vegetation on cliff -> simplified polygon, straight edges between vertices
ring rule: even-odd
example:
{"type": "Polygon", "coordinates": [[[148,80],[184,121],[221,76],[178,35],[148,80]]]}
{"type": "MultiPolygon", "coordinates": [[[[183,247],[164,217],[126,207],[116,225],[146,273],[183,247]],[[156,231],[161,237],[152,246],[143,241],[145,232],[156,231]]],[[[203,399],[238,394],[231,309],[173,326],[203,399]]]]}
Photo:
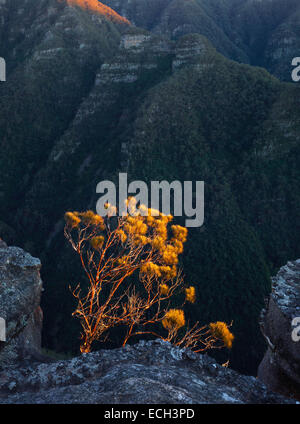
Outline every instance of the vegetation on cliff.
{"type": "MultiPolygon", "coordinates": [[[[258,328],[258,315],[271,288],[269,274],[291,258],[299,257],[299,232],[295,231],[295,223],[299,222],[299,86],[280,82],[263,69],[239,64],[221,56],[204,37],[194,34],[171,40],[160,35],[151,36],[147,31],[112,22],[104,17],[95,20],[93,13],[52,0],[41,1],[36,9],[32,0],[25,9],[13,0],[1,6],[5,23],[0,23],[1,55],[7,58],[8,80],[0,86],[0,145],[0,237],[6,238],[9,243],[20,244],[43,261],[42,275],[45,287],[42,303],[45,317],[43,339],[46,347],[62,352],[78,352],[80,327],[70,317],[75,305],[64,282],[69,281],[87,283],[80,266],[63,237],[63,214],[67,210],[93,209],[96,203],[95,187],[99,181],[108,179],[116,182],[119,171],[128,172],[129,179],[156,180],[205,180],[205,223],[202,228],[191,230],[181,262],[187,281],[198,281],[197,296],[184,315],[189,322],[232,321],[235,340],[230,358],[231,367],[254,374],[265,350],[265,345],[258,328]]],[[[118,334],[113,333],[107,347],[119,346],[118,334]]],[[[223,11],[219,8],[218,21],[224,22],[223,11]]],[[[181,225],[181,219],[173,223],[181,225]]]]}

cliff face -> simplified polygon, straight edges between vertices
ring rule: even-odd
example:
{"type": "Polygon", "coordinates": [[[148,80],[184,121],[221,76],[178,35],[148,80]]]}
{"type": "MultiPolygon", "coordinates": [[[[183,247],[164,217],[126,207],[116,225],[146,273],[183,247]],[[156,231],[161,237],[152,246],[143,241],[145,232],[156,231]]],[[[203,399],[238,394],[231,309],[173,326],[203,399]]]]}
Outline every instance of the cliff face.
{"type": "Polygon", "coordinates": [[[39,355],[41,344],[42,314],[40,306],[40,300],[42,288],[42,282],[40,278],[40,269],[41,265],[40,260],[32,257],[21,249],[16,247],[7,247],[4,242],[0,240],[0,317],[4,319],[6,328],[2,328],[2,332],[4,336],[0,342],[0,369],[20,361],[28,360],[39,355]]]}
{"type": "Polygon", "coordinates": [[[264,335],[268,343],[268,350],[258,370],[258,376],[270,389],[285,395],[292,395],[300,400],[300,341],[296,341],[292,336],[293,329],[292,322],[296,317],[300,317],[300,260],[289,262],[286,266],[282,267],[275,278],[273,278],[273,291],[268,304],[267,308],[263,310],[261,326],[264,335]]]}
{"type": "Polygon", "coordinates": [[[291,59],[298,56],[300,39],[299,28],[300,10],[298,0],[272,0],[268,1],[238,0],[228,0],[221,2],[217,0],[151,0],[106,0],[106,4],[124,16],[128,17],[132,23],[156,33],[163,34],[171,38],[178,38],[185,34],[198,33],[207,37],[219,52],[232,59],[257,66],[263,66],[279,78],[291,81],[291,59]]]}

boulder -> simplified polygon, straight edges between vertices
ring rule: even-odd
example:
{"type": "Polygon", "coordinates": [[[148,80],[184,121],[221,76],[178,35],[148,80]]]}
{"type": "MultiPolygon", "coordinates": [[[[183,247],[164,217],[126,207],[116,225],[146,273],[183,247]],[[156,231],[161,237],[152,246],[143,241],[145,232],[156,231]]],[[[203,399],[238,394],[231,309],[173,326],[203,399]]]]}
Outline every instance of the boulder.
{"type": "Polygon", "coordinates": [[[1,332],[2,336],[0,342],[0,368],[4,368],[22,361],[29,360],[39,355],[41,347],[42,311],[40,307],[40,301],[42,289],[42,282],[40,276],[41,263],[39,259],[34,258],[19,247],[7,247],[4,242],[0,239],[0,304],[1,332]]]}
{"type": "Polygon", "coordinates": [[[270,390],[280,393],[286,396],[293,396],[300,401],[300,341],[298,341],[291,335],[297,331],[293,326],[293,322],[295,318],[300,317],[300,259],[293,262],[289,262],[281,268],[276,277],[272,278],[273,288],[272,293],[265,308],[262,312],[261,317],[261,326],[262,332],[268,344],[268,349],[258,369],[258,378],[265,383],[270,390]]]}

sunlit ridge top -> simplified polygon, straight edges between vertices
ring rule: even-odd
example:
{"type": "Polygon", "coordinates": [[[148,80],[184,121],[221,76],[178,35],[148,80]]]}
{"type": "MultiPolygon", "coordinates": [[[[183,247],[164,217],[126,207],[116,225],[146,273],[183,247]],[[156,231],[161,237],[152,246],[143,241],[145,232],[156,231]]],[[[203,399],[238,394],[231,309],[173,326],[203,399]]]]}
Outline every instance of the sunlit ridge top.
{"type": "Polygon", "coordinates": [[[117,23],[126,24],[130,24],[130,22],[125,18],[121,16],[112,9],[97,0],[66,0],[67,4],[71,6],[78,6],[82,8],[83,9],[87,9],[93,11],[106,17],[110,20],[117,23]]]}

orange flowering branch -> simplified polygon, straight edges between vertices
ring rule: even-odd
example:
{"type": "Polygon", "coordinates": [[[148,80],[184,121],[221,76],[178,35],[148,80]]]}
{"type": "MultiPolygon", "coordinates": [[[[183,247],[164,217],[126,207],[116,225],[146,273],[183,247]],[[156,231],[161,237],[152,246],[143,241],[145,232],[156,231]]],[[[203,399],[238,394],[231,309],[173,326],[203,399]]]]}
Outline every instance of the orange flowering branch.
{"type": "Polygon", "coordinates": [[[131,337],[144,334],[150,334],[182,347],[189,347],[197,352],[216,347],[231,347],[233,338],[225,323],[215,323],[201,328],[196,323],[190,330],[186,325],[183,309],[170,309],[171,301],[175,294],[180,290],[185,293],[185,302],[196,303],[196,289],[192,286],[184,288],[184,282],[182,274],[178,267],[179,258],[187,238],[187,229],[178,225],[171,225],[172,216],[167,216],[155,210],[149,209],[142,205],[137,207],[135,198],[130,198],[125,202],[129,212],[127,216],[116,217],[116,207],[107,205],[107,217],[104,218],[90,211],[82,212],[69,212],[65,214],[66,225],[64,231],[65,236],[79,257],[84,271],[88,279],[87,291],[83,294],[79,284],[72,293],[77,301],[77,308],[72,314],[80,320],[82,328],[82,340],[80,348],[82,353],[90,352],[93,342],[97,340],[105,341],[110,330],[118,325],[128,329],[123,342],[124,347],[131,337]],[[151,326],[160,323],[165,335],[152,331],[151,326]],[[128,283],[128,279],[133,275],[139,278],[138,287],[128,283]]]}

